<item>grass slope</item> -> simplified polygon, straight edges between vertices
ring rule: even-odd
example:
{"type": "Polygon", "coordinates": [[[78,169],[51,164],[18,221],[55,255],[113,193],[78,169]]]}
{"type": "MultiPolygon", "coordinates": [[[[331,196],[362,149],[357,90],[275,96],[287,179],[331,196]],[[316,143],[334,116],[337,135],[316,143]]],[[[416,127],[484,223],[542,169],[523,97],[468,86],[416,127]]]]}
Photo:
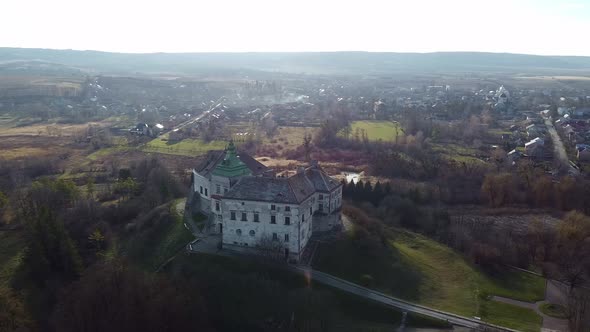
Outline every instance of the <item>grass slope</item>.
{"type": "Polygon", "coordinates": [[[540,317],[531,310],[521,310],[517,307],[488,300],[488,295],[499,295],[523,301],[535,301],[544,298],[545,284],[543,278],[511,270],[498,276],[489,276],[467,262],[460,255],[449,248],[425,237],[408,231],[398,230],[394,239],[390,239],[390,253],[383,258],[367,257],[360,252],[349,237],[330,244],[324,244],[316,254],[314,265],[316,269],[330,273],[358,283],[362,283],[361,276],[366,273],[373,277],[373,287],[384,292],[421,304],[470,317],[478,316],[487,321],[525,330],[540,328],[540,317]]]}
{"type": "MultiPolygon", "coordinates": [[[[165,272],[173,274],[179,271],[190,274],[198,275],[204,271],[225,273],[229,272],[242,275],[256,274],[261,279],[278,281],[290,290],[301,288],[311,288],[320,292],[327,291],[333,295],[337,304],[336,308],[326,308],[326,310],[333,310],[341,325],[338,330],[347,331],[391,331],[398,328],[401,321],[402,313],[391,308],[383,306],[378,303],[366,300],[330,287],[315,283],[300,275],[290,272],[278,267],[259,263],[253,260],[232,258],[205,254],[178,255],[171,264],[166,267],[165,272]]],[[[447,323],[420,315],[409,314],[406,321],[407,326],[411,327],[432,328],[448,328],[447,323]]]]}
{"type": "Polygon", "coordinates": [[[133,262],[146,269],[153,271],[175,254],[194,238],[192,234],[185,227],[181,216],[176,212],[173,204],[157,208],[153,211],[147,214],[148,218],[153,218],[154,225],[138,234],[133,234],[131,238],[127,240],[123,246],[124,250],[133,262]]]}

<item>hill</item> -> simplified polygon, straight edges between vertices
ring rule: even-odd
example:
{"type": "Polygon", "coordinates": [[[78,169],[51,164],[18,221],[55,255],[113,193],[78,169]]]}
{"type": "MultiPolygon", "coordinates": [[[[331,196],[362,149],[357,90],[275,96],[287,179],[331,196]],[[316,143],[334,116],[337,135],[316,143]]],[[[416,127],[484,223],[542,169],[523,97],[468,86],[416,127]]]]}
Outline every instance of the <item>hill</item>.
{"type": "Polygon", "coordinates": [[[65,66],[68,71],[86,70],[107,73],[193,73],[211,72],[260,71],[317,74],[387,74],[399,72],[471,72],[475,71],[494,72],[564,74],[575,72],[590,73],[590,57],[558,56],[546,56],[500,53],[457,52],[419,53],[347,52],[263,53],[153,53],[139,54],[90,51],[12,48],[0,48],[0,68],[6,71],[9,64],[16,63],[21,70],[29,69],[65,66]],[[35,64],[23,66],[22,61],[35,64]]]}

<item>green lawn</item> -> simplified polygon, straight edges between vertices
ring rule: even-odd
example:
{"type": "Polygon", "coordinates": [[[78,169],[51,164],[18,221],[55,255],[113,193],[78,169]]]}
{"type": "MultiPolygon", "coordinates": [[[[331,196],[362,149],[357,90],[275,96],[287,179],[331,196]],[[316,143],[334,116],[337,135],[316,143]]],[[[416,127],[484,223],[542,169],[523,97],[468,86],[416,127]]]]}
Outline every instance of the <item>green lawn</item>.
{"type": "MultiPolygon", "coordinates": [[[[395,141],[396,136],[401,135],[405,132],[403,130],[398,122],[388,121],[373,121],[355,121],[350,124],[351,129],[349,138],[353,138],[357,130],[364,130],[371,141],[375,141],[379,140],[391,142],[391,141],[395,141]]],[[[339,135],[343,136],[346,134],[342,130],[339,135]]]]}
{"type": "Polygon", "coordinates": [[[532,310],[496,301],[483,301],[480,311],[481,311],[481,316],[486,321],[500,326],[504,326],[524,332],[539,332],[542,324],[542,317],[533,312],[532,310]]]}
{"type": "MultiPolygon", "coordinates": [[[[252,260],[225,257],[203,254],[180,255],[165,269],[166,273],[174,274],[180,272],[191,275],[198,275],[204,271],[215,274],[217,272],[225,273],[229,272],[241,275],[255,274],[260,279],[278,281],[282,285],[291,290],[303,288],[311,288],[315,291],[322,292],[329,292],[333,297],[337,305],[333,308],[325,308],[333,311],[341,325],[338,330],[347,331],[391,331],[397,329],[401,321],[401,312],[382,305],[318,283],[311,282],[301,275],[290,272],[279,267],[262,264],[252,260]]],[[[406,322],[408,327],[439,328],[449,328],[445,322],[420,315],[409,314],[406,322]]]]}
{"type": "Polygon", "coordinates": [[[93,161],[95,161],[100,158],[119,152],[128,151],[134,148],[126,146],[120,145],[116,146],[106,148],[102,148],[94,152],[87,156],[87,158],[93,161]]]}
{"type": "MultiPolygon", "coordinates": [[[[487,299],[487,295],[499,295],[525,301],[534,301],[544,298],[545,284],[543,278],[511,270],[498,276],[489,276],[465,261],[461,255],[447,247],[420,235],[402,230],[396,230],[394,239],[390,240],[389,254],[381,258],[367,257],[360,253],[349,237],[331,244],[322,245],[316,255],[313,268],[339,276],[357,283],[361,283],[361,275],[366,274],[372,275],[374,282],[373,287],[381,291],[421,304],[470,317],[478,316],[487,321],[494,322],[505,318],[509,327],[516,327],[510,323],[509,316],[496,316],[506,305],[499,305],[487,299]]],[[[539,328],[539,316],[531,310],[524,310],[519,313],[523,323],[531,329],[539,328]]],[[[508,305],[515,310],[519,308],[508,305]]]]}
{"type": "Polygon", "coordinates": [[[540,310],[546,315],[557,318],[564,319],[568,317],[566,308],[563,306],[558,304],[548,303],[542,303],[539,307],[540,310]]]}
{"type": "Polygon", "coordinates": [[[154,220],[156,224],[149,229],[141,231],[132,235],[123,246],[124,250],[133,262],[146,269],[154,271],[162,264],[185,246],[189,242],[194,238],[190,231],[185,228],[182,217],[177,214],[174,207],[170,208],[173,220],[154,220]]]}
{"type": "Polygon", "coordinates": [[[223,150],[228,142],[222,141],[212,141],[208,142],[198,139],[187,139],[177,142],[168,141],[167,135],[163,135],[147,143],[143,148],[143,151],[178,155],[195,156],[204,154],[210,150],[223,150]]]}

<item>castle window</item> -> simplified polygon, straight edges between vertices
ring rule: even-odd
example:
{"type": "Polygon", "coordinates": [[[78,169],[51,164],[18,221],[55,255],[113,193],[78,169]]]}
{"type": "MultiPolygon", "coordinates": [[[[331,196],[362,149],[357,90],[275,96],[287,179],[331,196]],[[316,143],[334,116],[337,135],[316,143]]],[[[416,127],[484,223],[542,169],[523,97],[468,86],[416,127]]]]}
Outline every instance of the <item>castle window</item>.
{"type": "Polygon", "coordinates": [[[310,207],[309,210],[310,215],[312,215],[313,214],[312,209],[312,207],[310,207]]]}
{"type": "Polygon", "coordinates": [[[204,187],[200,186],[200,194],[203,194],[203,188],[204,187]]]}
{"type": "Polygon", "coordinates": [[[224,187],[224,193],[225,195],[228,191],[228,188],[224,187]]]}
{"type": "Polygon", "coordinates": [[[205,196],[208,196],[208,190],[209,189],[205,188],[205,196]]]}
{"type": "Polygon", "coordinates": [[[277,233],[273,233],[272,236],[272,240],[274,241],[278,241],[278,237],[277,233]]]}
{"type": "Polygon", "coordinates": [[[273,203],[271,206],[271,210],[274,210],[272,211],[276,210],[276,207],[273,203]]]}
{"type": "Polygon", "coordinates": [[[215,210],[218,211],[220,210],[220,206],[219,202],[215,202],[215,210]]]}
{"type": "Polygon", "coordinates": [[[217,184],[216,187],[216,194],[220,194],[221,192],[221,188],[219,184],[217,184]]]}
{"type": "Polygon", "coordinates": [[[254,220],[252,221],[256,222],[259,222],[259,213],[254,213],[254,220]]]}
{"type": "Polygon", "coordinates": [[[241,221],[247,221],[247,213],[243,212],[241,214],[241,221]]]}
{"type": "Polygon", "coordinates": [[[302,216],[302,222],[305,222],[305,214],[300,215],[302,216]]]}
{"type": "Polygon", "coordinates": [[[323,205],[321,202],[318,207],[318,209],[321,213],[323,210],[323,205]]]}
{"type": "Polygon", "coordinates": [[[285,234],[284,237],[284,242],[289,242],[289,234],[285,234]]]}
{"type": "Polygon", "coordinates": [[[272,224],[276,224],[276,216],[272,215],[271,216],[271,221],[270,223],[272,224]]]}
{"type": "Polygon", "coordinates": [[[242,230],[241,229],[237,229],[236,232],[237,235],[240,236],[242,235],[242,230]]]}
{"type": "Polygon", "coordinates": [[[254,237],[255,235],[255,231],[254,230],[250,230],[249,233],[250,236],[254,237]]]}
{"type": "Polygon", "coordinates": [[[290,212],[291,210],[290,211],[290,206],[285,206],[285,210],[286,212],[290,212]]]}
{"type": "Polygon", "coordinates": [[[323,194],[319,194],[319,199],[322,200],[323,200],[323,194]]]}
{"type": "Polygon", "coordinates": [[[230,220],[236,220],[236,213],[235,211],[231,211],[230,214],[230,220]]]}
{"type": "Polygon", "coordinates": [[[285,217],[284,224],[286,225],[290,225],[290,217],[285,217]]]}

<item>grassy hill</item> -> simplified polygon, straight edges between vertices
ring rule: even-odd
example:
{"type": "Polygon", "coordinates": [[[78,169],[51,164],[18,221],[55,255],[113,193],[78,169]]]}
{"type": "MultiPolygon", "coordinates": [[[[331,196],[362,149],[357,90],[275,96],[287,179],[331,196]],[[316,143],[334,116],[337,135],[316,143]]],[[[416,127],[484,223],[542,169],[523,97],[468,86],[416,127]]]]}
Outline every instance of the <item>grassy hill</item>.
{"type": "Polygon", "coordinates": [[[339,276],[357,283],[366,282],[366,274],[372,277],[372,287],[379,290],[410,301],[470,317],[477,316],[489,322],[525,331],[539,331],[542,318],[532,311],[514,306],[489,300],[489,296],[498,295],[524,301],[536,301],[544,298],[545,282],[541,277],[515,271],[509,271],[493,276],[487,274],[465,261],[463,257],[449,248],[423,236],[404,230],[395,230],[394,237],[389,239],[389,253],[382,258],[368,257],[360,252],[349,236],[334,243],[320,245],[314,261],[314,268],[339,276]]]}

